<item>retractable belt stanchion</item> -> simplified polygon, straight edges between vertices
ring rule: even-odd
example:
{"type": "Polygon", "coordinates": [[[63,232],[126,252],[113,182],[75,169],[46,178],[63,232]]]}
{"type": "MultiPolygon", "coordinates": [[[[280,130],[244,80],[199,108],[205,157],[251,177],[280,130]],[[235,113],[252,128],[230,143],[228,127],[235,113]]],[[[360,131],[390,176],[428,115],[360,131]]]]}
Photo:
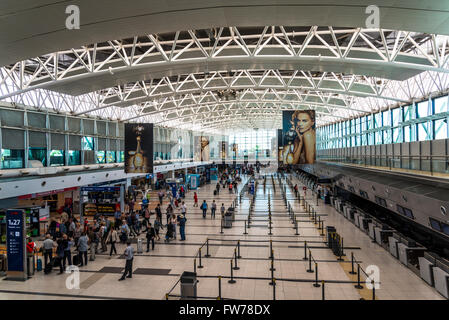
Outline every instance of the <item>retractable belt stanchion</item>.
{"type": "Polygon", "coordinates": [[[272,241],[273,240],[270,240],[270,247],[269,251],[270,249],[270,254],[269,259],[272,259],[273,257],[272,241]]]}
{"type": "Polygon", "coordinates": [[[375,284],[374,280],[371,280],[372,290],[372,300],[375,300],[375,284]]]}
{"type": "Polygon", "coordinates": [[[238,252],[237,258],[241,259],[242,258],[240,254],[240,242],[238,239],[237,246],[237,254],[238,252]]]}
{"type": "Polygon", "coordinates": [[[231,259],[230,262],[231,279],[227,281],[229,282],[228,283],[232,284],[236,283],[236,282],[233,277],[233,259],[231,259]]]}
{"type": "Polygon", "coordinates": [[[320,287],[320,284],[318,282],[318,263],[315,262],[315,283],[312,285],[315,287],[320,287]]]}
{"type": "Polygon", "coordinates": [[[209,250],[209,239],[207,239],[206,244],[206,253],[205,258],[209,258],[210,257],[209,250]]]}
{"type": "Polygon", "coordinates": [[[247,220],[245,220],[244,223],[245,223],[244,226],[244,233],[242,233],[246,235],[247,233],[248,235],[247,230],[247,220]]]}
{"type": "Polygon", "coordinates": [[[201,247],[199,250],[199,263],[198,268],[201,268],[199,269],[203,268],[201,254],[201,247]]]}
{"type": "Polygon", "coordinates": [[[351,272],[350,270],[349,274],[353,274],[353,275],[357,273],[354,271],[354,255],[352,251],[351,253],[351,272]]]}
{"type": "Polygon", "coordinates": [[[233,269],[235,270],[239,270],[240,268],[239,269],[238,264],[237,251],[238,250],[234,249],[234,255],[235,265],[233,269]]]}
{"type": "Polygon", "coordinates": [[[309,252],[309,269],[306,271],[309,273],[313,273],[314,271],[312,268],[312,257],[310,249],[309,252]]]}
{"type": "Polygon", "coordinates": [[[363,289],[363,287],[360,283],[360,266],[357,262],[357,285],[353,286],[358,289],[363,289]]]}
{"type": "Polygon", "coordinates": [[[272,279],[273,285],[273,300],[276,300],[276,279],[274,278],[272,279]]]}
{"type": "Polygon", "coordinates": [[[322,284],[322,300],[325,300],[325,282],[323,279],[322,284]]]}
{"type": "Polygon", "coordinates": [[[307,241],[304,241],[304,255],[303,259],[304,261],[308,260],[307,253],[307,241]]]}
{"type": "Polygon", "coordinates": [[[223,216],[221,220],[221,224],[220,229],[221,227],[220,233],[223,234],[223,218],[224,220],[223,216]]]}
{"type": "Polygon", "coordinates": [[[221,300],[222,299],[221,290],[221,281],[222,277],[220,276],[218,276],[218,295],[217,300],[221,300]]]}

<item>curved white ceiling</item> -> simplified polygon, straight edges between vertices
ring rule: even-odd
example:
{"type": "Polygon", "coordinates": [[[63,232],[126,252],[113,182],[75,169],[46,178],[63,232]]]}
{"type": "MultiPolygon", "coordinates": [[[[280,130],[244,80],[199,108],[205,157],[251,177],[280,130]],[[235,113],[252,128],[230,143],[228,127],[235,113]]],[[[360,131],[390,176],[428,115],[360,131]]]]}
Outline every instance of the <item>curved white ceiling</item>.
{"type": "MultiPolygon", "coordinates": [[[[227,26],[254,26],[263,25],[308,26],[316,24],[339,27],[366,27],[366,8],[374,3],[370,0],[354,0],[350,1],[332,0],[250,0],[243,1],[233,0],[173,0],[169,1],[141,0],[126,1],[120,0],[80,0],[68,1],[46,0],[2,0],[0,4],[0,65],[6,65],[28,58],[101,41],[132,37],[136,35],[171,32],[179,30],[198,29],[227,26]],[[73,4],[79,6],[81,13],[81,30],[69,30],[65,29],[66,7],[73,4]]],[[[418,0],[399,0],[393,1],[377,0],[376,4],[380,10],[380,27],[386,29],[401,30],[449,35],[449,2],[445,0],[422,1],[418,0]]]]}

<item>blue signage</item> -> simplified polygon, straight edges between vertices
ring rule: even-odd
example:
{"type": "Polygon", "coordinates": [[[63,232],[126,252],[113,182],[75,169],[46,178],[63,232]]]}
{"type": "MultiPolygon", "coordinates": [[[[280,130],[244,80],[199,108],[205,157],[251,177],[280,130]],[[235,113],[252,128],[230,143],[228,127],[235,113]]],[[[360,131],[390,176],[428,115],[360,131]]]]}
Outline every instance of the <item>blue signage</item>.
{"type": "Polygon", "coordinates": [[[8,271],[19,271],[24,272],[24,261],[25,248],[24,231],[24,210],[7,210],[6,214],[7,232],[7,251],[8,267],[8,271]]]}

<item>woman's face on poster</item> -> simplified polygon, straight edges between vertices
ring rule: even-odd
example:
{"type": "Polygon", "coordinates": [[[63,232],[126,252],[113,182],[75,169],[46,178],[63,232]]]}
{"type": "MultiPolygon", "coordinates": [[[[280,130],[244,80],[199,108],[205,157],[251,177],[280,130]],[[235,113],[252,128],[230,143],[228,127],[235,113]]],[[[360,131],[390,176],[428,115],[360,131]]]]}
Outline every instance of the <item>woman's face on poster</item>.
{"type": "Polygon", "coordinates": [[[302,134],[309,130],[309,129],[313,127],[314,123],[314,122],[309,115],[310,114],[304,113],[300,113],[295,117],[297,118],[293,119],[295,130],[302,134]]]}

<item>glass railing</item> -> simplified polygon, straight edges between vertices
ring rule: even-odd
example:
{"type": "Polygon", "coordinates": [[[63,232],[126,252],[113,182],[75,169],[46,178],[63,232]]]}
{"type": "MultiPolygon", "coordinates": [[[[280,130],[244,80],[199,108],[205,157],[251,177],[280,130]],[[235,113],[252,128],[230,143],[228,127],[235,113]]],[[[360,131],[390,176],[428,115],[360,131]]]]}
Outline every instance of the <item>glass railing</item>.
{"type": "Polygon", "coordinates": [[[382,167],[391,170],[414,171],[423,173],[427,173],[431,175],[435,173],[445,174],[449,174],[449,156],[318,156],[316,160],[324,162],[332,162],[356,165],[367,167],[382,167]]]}

